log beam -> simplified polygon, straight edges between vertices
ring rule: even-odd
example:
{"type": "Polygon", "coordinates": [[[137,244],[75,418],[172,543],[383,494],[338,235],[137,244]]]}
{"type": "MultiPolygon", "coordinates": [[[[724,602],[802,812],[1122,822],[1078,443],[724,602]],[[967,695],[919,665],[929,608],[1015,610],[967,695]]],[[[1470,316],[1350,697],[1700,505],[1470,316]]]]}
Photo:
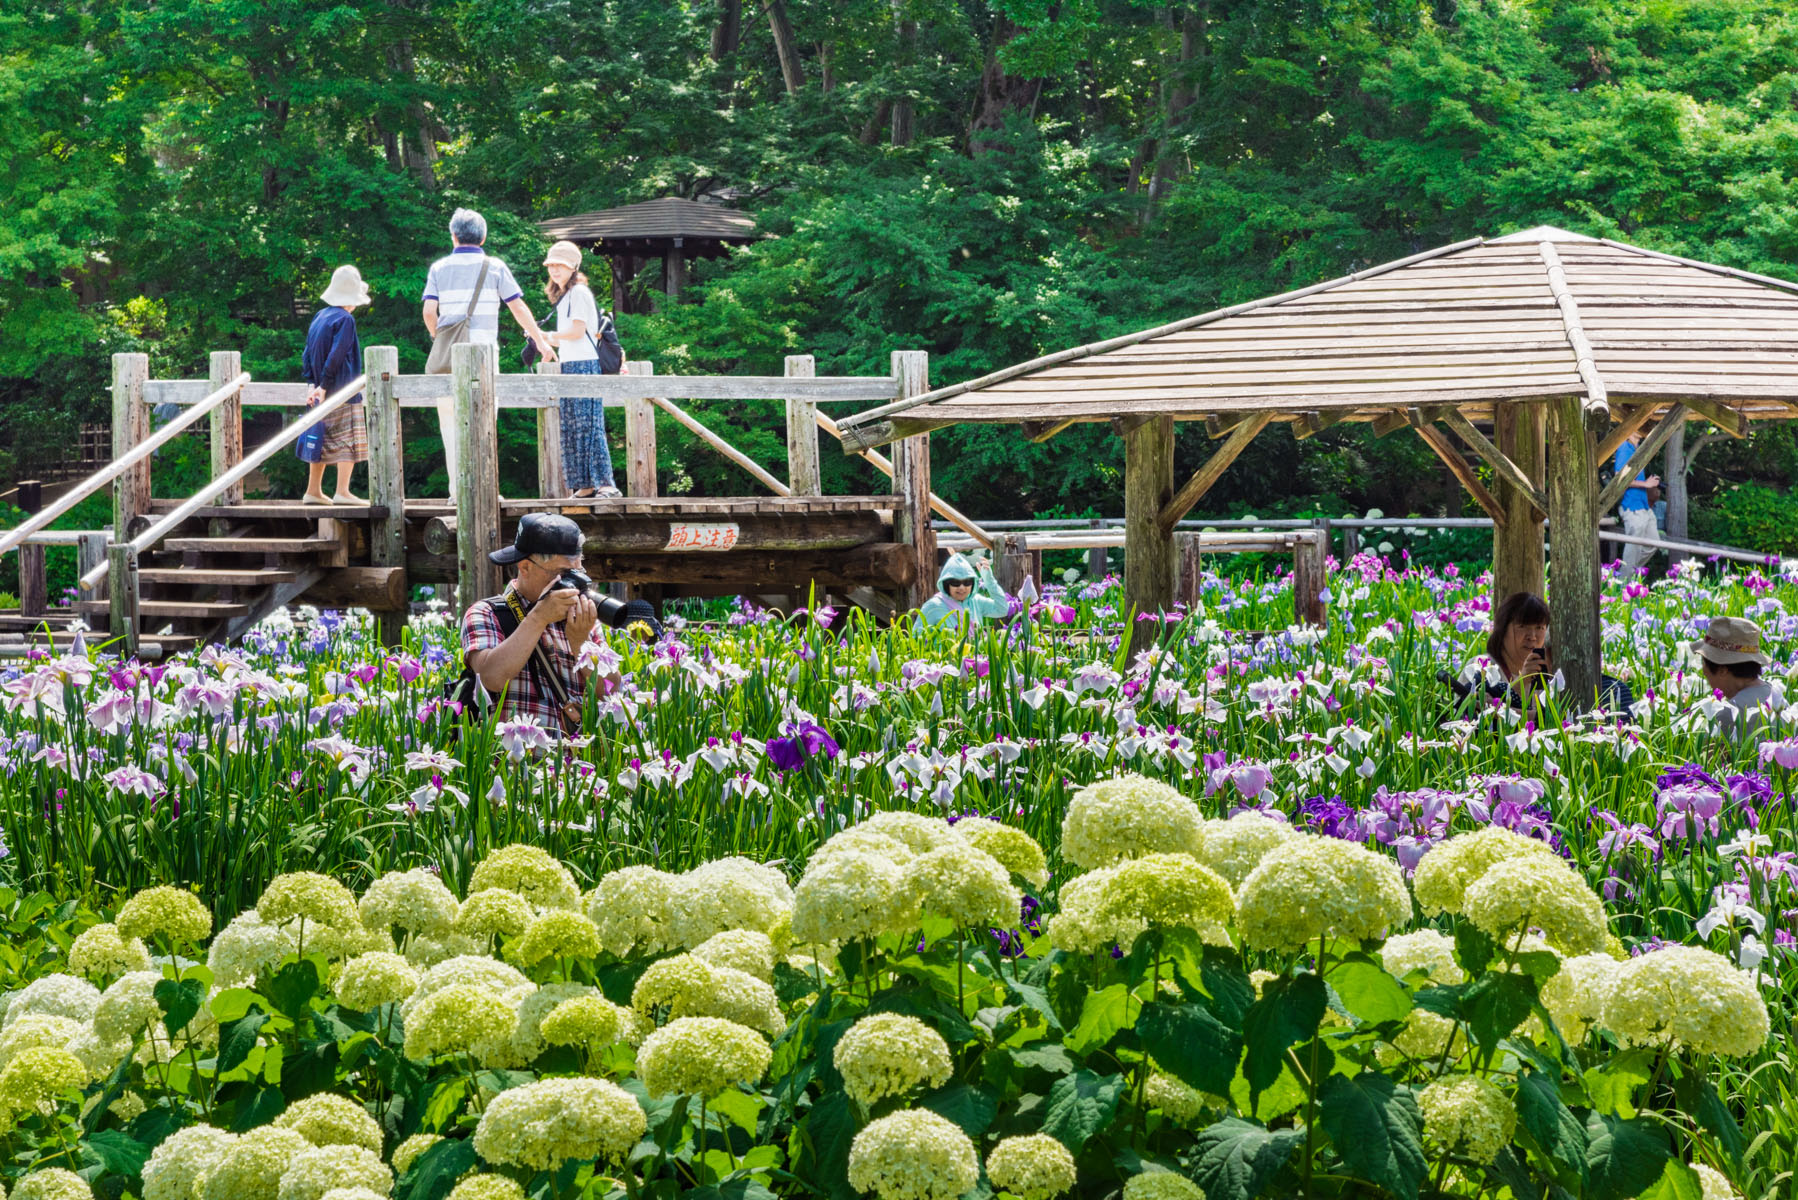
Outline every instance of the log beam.
{"type": "Polygon", "coordinates": [[[1703,417],[1732,438],[1740,439],[1747,435],[1747,421],[1740,413],[1717,401],[1688,397],[1680,401],[1689,409],[1703,417]]]}
{"type": "Polygon", "coordinates": [[[1523,494],[1540,513],[1546,514],[1546,498],[1526,472],[1456,409],[1443,410],[1439,418],[1487,463],[1501,483],[1523,494]]]}
{"type": "Polygon", "coordinates": [[[1020,424],[1020,431],[1026,439],[1034,443],[1046,442],[1075,423],[1075,418],[1052,421],[1026,421],[1020,424]]]}
{"type": "Polygon", "coordinates": [[[1419,437],[1435,452],[1465,489],[1494,522],[1495,526],[1504,526],[1507,522],[1507,513],[1495,498],[1480,482],[1474,470],[1461,456],[1445,434],[1428,424],[1417,424],[1413,425],[1419,437]]]}
{"type": "Polygon", "coordinates": [[[299,598],[305,603],[340,608],[362,608],[378,614],[403,610],[407,602],[407,575],[404,566],[382,566],[378,567],[350,567],[329,571],[299,598]]]}
{"type": "Polygon", "coordinates": [[[1208,459],[1165,505],[1157,517],[1157,523],[1163,536],[1171,536],[1176,525],[1209,490],[1228,467],[1268,424],[1274,415],[1270,411],[1246,415],[1244,419],[1236,423],[1224,444],[1208,459]]]}
{"type": "MultiPolygon", "coordinates": [[[[1597,495],[1596,512],[1601,515],[1617,505],[1636,476],[1644,471],[1670,438],[1682,429],[1688,413],[1687,407],[1684,403],[1674,405],[1655,428],[1636,448],[1624,470],[1618,473],[1597,495]]],[[[1594,470],[1603,464],[1595,459],[1594,470]]]]}
{"type": "Polygon", "coordinates": [[[1345,409],[1326,412],[1310,411],[1302,412],[1292,423],[1294,439],[1305,440],[1347,419],[1351,411],[1345,409]]]}
{"type": "Polygon", "coordinates": [[[609,554],[587,557],[586,566],[594,576],[635,584],[668,584],[734,588],[753,594],[777,589],[804,592],[811,586],[843,590],[861,587],[903,592],[917,585],[916,560],[904,544],[888,543],[857,547],[850,550],[771,554],[746,550],[706,554],[609,554]]]}
{"type": "MultiPolygon", "coordinates": [[[[681,547],[693,539],[675,534],[706,526],[729,527],[727,538],[734,550],[787,551],[837,550],[892,540],[892,528],[884,514],[874,511],[827,512],[780,515],[769,514],[675,519],[646,516],[624,516],[598,511],[566,513],[582,530],[586,555],[661,553],[714,554],[726,551],[681,547]]],[[[434,517],[424,525],[424,548],[433,555],[454,551],[460,530],[457,516],[434,517]]],[[[501,542],[515,525],[515,519],[503,518],[501,542]]]]}
{"type": "Polygon", "coordinates": [[[1637,406],[1626,414],[1616,427],[1610,430],[1597,449],[1597,461],[1602,464],[1611,460],[1617,450],[1626,440],[1640,431],[1662,406],[1654,401],[1637,406]]]}

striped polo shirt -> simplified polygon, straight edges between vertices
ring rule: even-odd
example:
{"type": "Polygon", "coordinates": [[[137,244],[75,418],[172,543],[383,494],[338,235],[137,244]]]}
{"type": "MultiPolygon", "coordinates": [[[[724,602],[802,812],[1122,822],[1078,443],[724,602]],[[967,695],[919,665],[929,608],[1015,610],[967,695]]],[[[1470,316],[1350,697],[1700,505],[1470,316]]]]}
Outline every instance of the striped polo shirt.
{"type": "MultiPolygon", "coordinates": [[[[439,328],[459,323],[467,309],[480,271],[484,252],[479,246],[458,246],[451,254],[436,261],[430,266],[422,300],[436,299],[439,304],[439,328]]],[[[492,258],[481,296],[475,304],[468,339],[474,343],[497,344],[500,307],[522,296],[521,290],[509,269],[498,258],[492,258]]]]}

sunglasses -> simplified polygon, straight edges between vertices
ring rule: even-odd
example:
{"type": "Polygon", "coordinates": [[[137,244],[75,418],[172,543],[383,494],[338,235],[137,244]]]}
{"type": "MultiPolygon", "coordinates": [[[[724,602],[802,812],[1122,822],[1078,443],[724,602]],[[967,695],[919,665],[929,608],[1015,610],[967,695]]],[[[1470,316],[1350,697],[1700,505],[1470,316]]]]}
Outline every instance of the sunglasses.
{"type": "Polygon", "coordinates": [[[945,581],[945,586],[950,587],[973,587],[976,581],[972,579],[951,579],[945,581]]]}

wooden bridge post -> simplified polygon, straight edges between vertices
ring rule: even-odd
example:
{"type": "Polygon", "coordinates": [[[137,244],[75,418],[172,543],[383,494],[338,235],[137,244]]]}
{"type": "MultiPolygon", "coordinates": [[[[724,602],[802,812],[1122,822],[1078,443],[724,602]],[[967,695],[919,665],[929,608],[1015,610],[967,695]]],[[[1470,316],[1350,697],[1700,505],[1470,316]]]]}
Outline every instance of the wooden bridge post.
{"type": "MultiPolygon", "coordinates": [[[[788,485],[795,496],[822,496],[816,401],[790,396],[786,400],[786,422],[788,457],[788,485]]],[[[815,376],[815,358],[810,355],[792,355],[785,358],[785,375],[790,378],[811,378],[815,376]]]]}
{"type": "Polygon", "coordinates": [[[139,604],[140,590],[137,550],[127,541],[111,544],[107,550],[109,564],[108,581],[110,602],[109,617],[110,638],[122,640],[123,646],[121,657],[137,653],[140,639],[139,604]]]}
{"type": "Polygon", "coordinates": [[[457,611],[465,611],[473,601],[499,593],[504,584],[504,572],[487,557],[498,546],[500,518],[498,480],[496,346],[465,342],[452,348],[452,381],[457,414],[458,475],[454,482],[457,523],[458,582],[457,611]]]}
{"type": "Polygon", "coordinates": [[[1025,579],[1031,573],[1032,559],[1026,534],[1021,532],[1001,534],[1000,541],[1001,552],[996,563],[995,577],[1001,588],[1015,596],[1022,587],[1025,579]]]}
{"type": "MultiPolygon", "coordinates": [[[[1504,506],[1508,519],[1502,527],[1495,523],[1493,537],[1493,607],[1516,590],[1543,594],[1544,570],[1543,523],[1529,497],[1500,478],[1495,480],[1497,500],[1504,506]]],[[[1495,404],[1494,432],[1496,445],[1538,488],[1544,484],[1544,438],[1542,405],[1515,401],[1495,404]]]]}
{"type": "MultiPolygon", "coordinates": [[[[149,355],[141,353],[121,353],[113,355],[113,385],[112,457],[117,460],[149,436],[149,413],[144,399],[149,370],[149,355]]],[[[133,534],[133,523],[147,511],[151,492],[150,463],[148,458],[138,466],[125,471],[115,479],[113,489],[113,537],[127,541],[133,534]]]]}
{"type": "MultiPolygon", "coordinates": [[[[627,494],[633,497],[650,498],[658,495],[656,430],[654,404],[649,398],[630,398],[625,401],[627,473],[627,494]]],[[[633,361],[625,365],[626,373],[636,376],[653,376],[654,364],[649,361],[633,361]]]]}
{"type": "MultiPolygon", "coordinates": [[[[76,574],[78,579],[85,576],[94,569],[107,561],[108,534],[104,532],[82,532],[78,537],[76,550],[77,556],[76,574]]],[[[93,599],[105,599],[107,584],[104,577],[98,585],[93,599]]]]}
{"type": "MultiPolygon", "coordinates": [[[[399,371],[397,347],[375,345],[364,350],[364,371],[368,380],[364,396],[369,442],[369,504],[388,513],[370,522],[370,564],[375,567],[405,568],[405,496],[401,411],[394,393],[393,378],[399,371]]],[[[408,614],[404,606],[396,610],[376,610],[374,614],[381,643],[390,647],[399,645],[408,614]]]]}
{"type": "Polygon", "coordinates": [[[1164,531],[1158,518],[1174,496],[1174,423],[1170,415],[1127,418],[1125,433],[1125,556],[1124,585],[1126,608],[1131,617],[1130,649],[1132,655],[1158,643],[1162,629],[1159,621],[1140,621],[1136,617],[1164,612],[1173,602],[1174,561],[1172,529],[1164,531]]]}
{"type": "Polygon", "coordinates": [[[1174,536],[1175,581],[1174,598],[1190,612],[1201,602],[1203,579],[1202,541],[1198,533],[1177,532],[1174,536]]]}
{"type": "MultiPolygon", "coordinates": [[[[542,498],[561,498],[569,492],[563,453],[560,403],[536,409],[537,415],[538,495],[542,498]]],[[[539,361],[536,365],[536,373],[544,375],[561,375],[561,363],[539,361]]]]}
{"type": "Polygon", "coordinates": [[[1600,675],[1600,549],[1597,505],[1596,442],[1581,396],[1571,395],[1548,401],[1547,434],[1549,468],[1546,472],[1549,532],[1549,601],[1553,631],[1552,659],[1564,678],[1566,703],[1572,710],[1583,710],[1593,703],[1600,675]]]}
{"type": "MultiPolygon", "coordinates": [[[[213,410],[210,416],[211,478],[217,478],[240,464],[243,457],[242,393],[240,389],[213,410]]],[[[217,351],[211,353],[209,363],[209,392],[221,389],[241,372],[241,354],[236,351],[217,351]]],[[[245,495],[240,481],[223,491],[214,502],[219,506],[241,504],[245,495]]]]}
{"type": "MultiPolygon", "coordinates": [[[[29,543],[18,546],[19,591],[18,595],[20,616],[39,617],[45,615],[48,606],[45,549],[44,545],[29,543]]],[[[17,505],[27,516],[36,514],[42,510],[42,483],[36,480],[23,480],[17,484],[17,505]]]]}
{"type": "MultiPolygon", "coordinates": [[[[894,540],[911,547],[915,565],[913,582],[899,595],[900,610],[919,607],[934,591],[937,550],[931,512],[930,436],[928,432],[897,440],[892,446],[892,491],[903,499],[901,507],[894,513],[894,540]]],[[[891,357],[892,373],[898,380],[898,399],[919,395],[928,391],[928,353],[923,351],[894,351],[891,357]]]]}
{"type": "Polygon", "coordinates": [[[1321,597],[1328,584],[1328,558],[1330,547],[1328,520],[1320,517],[1313,521],[1313,530],[1300,534],[1293,543],[1293,575],[1295,618],[1298,623],[1322,627],[1327,626],[1327,606],[1321,597]]]}

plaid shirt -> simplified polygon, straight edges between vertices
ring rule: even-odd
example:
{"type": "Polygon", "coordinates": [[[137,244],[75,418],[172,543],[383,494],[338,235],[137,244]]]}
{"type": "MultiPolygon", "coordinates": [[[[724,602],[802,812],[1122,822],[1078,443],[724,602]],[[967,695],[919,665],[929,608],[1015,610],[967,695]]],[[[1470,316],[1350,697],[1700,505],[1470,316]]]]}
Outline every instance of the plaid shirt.
{"type": "MultiPolygon", "coordinates": [[[[532,660],[506,687],[499,703],[499,720],[534,720],[548,729],[562,730],[561,713],[553,692],[532,660]]],[[[470,654],[498,647],[507,637],[492,603],[482,599],[471,605],[464,614],[461,625],[461,642],[465,660],[470,654]]],[[[557,672],[570,698],[578,698],[577,660],[562,624],[552,624],[545,629],[539,643],[551,668],[557,672]]],[[[516,596],[516,585],[508,582],[505,594],[508,598],[516,596]]],[[[523,610],[528,613],[532,605],[518,598],[523,610]]]]}

